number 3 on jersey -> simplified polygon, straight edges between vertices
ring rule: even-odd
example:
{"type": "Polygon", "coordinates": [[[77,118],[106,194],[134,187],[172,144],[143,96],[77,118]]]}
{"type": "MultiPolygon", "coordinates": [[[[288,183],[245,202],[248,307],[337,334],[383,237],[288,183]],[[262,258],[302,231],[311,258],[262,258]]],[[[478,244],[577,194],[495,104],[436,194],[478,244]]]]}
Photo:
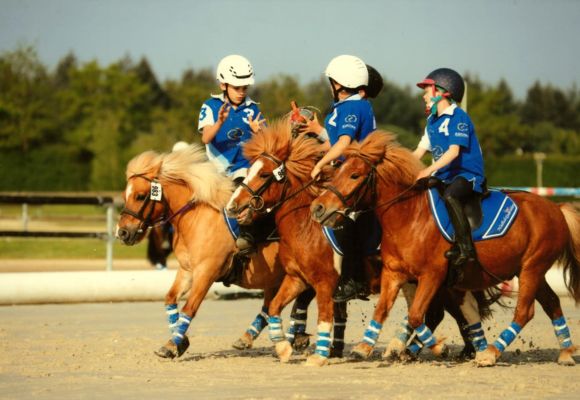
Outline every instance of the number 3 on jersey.
{"type": "Polygon", "coordinates": [[[448,118],[446,118],[439,127],[438,130],[438,132],[446,134],[445,135],[445,136],[449,136],[448,126],[449,124],[450,119],[448,118]]]}

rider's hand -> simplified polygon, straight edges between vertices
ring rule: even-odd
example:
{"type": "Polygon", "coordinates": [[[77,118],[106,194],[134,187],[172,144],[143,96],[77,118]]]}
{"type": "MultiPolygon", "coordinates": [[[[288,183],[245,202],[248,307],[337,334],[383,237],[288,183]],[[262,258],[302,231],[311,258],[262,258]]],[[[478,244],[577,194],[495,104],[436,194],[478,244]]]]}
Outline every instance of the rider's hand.
{"type": "Polygon", "coordinates": [[[261,115],[261,111],[256,117],[254,120],[250,115],[248,118],[248,122],[253,133],[257,133],[262,129],[262,125],[266,123],[266,119],[264,118],[260,119],[261,115]]]}

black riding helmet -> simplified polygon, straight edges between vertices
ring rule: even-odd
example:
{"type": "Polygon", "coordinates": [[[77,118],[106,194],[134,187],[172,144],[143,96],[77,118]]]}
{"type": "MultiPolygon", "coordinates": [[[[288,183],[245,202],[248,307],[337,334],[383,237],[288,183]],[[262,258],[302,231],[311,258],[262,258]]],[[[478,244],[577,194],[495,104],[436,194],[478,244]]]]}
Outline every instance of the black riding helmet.
{"type": "Polygon", "coordinates": [[[366,93],[367,97],[372,98],[376,98],[382,89],[383,87],[383,80],[381,74],[373,67],[367,64],[366,65],[368,72],[368,84],[366,88],[366,93]]]}
{"type": "Polygon", "coordinates": [[[439,68],[428,74],[429,75],[416,85],[420,88],[424,88],[430,85],[434,85],[443,89],[446,91],[446,96],[447,96],[459,104],[462,100],[464,95],[465,89],[464,81],[460,74],[453,70],[448,68],[439,68]]]}

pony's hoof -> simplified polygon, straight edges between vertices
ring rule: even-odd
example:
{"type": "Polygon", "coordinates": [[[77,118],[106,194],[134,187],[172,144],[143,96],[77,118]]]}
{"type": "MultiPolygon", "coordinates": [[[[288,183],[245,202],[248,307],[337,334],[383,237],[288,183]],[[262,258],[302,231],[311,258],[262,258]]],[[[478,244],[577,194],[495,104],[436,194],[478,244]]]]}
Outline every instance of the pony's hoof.
{"type": "Polygon", "coordinates": [[[490,348],[491,346],[485,350],[478,352],[476,352],[475,361],[476,365],[479,367],[487,367],[494,366],[496,363],[496,356],[495,352],[491,349],[490,348]]]}
{"type": "Polygon", "coordinates": [[[321,367],[327,365],[328,363],[328,358],[322,356],[318,354],[314,354],[310,356],[306,359],[305,365],[308,366],[321,367]]]}
{"type": "Polygon", "coordinates": [[[350,354],[351,359],[356,360],[365,360],[369,358],[373,350],[371,346],[366,343],[362,342],[362,343],[357,344],[353,349],[350,354]]]}
{"type": "Polygon", "coordinates": [[[447,358],[449,355],[450,351],[447,345],[441,340],[440,340],[433,346],[430,349],[434,356],[441,358],[447,358]]]}
{"type": "Polygon", "coordinates": [[[574,346],[573,348],[565,349],[561,350],[558,359],[558,363],[559,365],[568,366],[573,366],[575,365],[575,361],[572,356],[575,353],[576,349],[574,346]]]}
{"type": "Polygon", "coordinates": [[[382,356],[383,359],[390,360],[394,360],[399,359],[401,355],[405,350],[405,344],[398,338],[393,338],[389,343],[385,351],[382,356]]]}
{"type": "Polygon", "coordinates": [[[293,349],[298,352],[302,352],[306,350],[310,344],[310,335],[306,333],[296,333],[295,336],[294,341],[292,345],[293,349]]]}
{"type": "Polygon", "coordinates": [[[277,342],[275,345],[275,349],[277,354],[279,358],[281,363],[287,363],[289,360],[292,354],[292,346],[288,341],[284,340],[284,341],[277,342]]]}
{"type": "Polygon", "coordinates": [[[253,342],[252,338],[246,333],[243,333],[245,334],[232,344],[232,347],[238,350],[244,350],[252,348],[253,342]]]}
{"type": "Polygon", "coordinates": [[[162,358],[167,358],[172,359],[181,356],[188,348],[190,344],[188,337],[184,336],[183,340],[178,346],[170,339],[166,344],[156,351],[154,353],[158,356],[162,358]]]}

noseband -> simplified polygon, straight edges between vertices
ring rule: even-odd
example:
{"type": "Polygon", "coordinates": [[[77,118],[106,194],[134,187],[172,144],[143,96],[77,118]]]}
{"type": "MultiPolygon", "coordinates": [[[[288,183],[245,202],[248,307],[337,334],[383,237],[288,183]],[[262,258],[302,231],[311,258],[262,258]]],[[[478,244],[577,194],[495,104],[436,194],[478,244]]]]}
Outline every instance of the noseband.
{"type": "Polygon", "coordinates": [[[252,196],[247,206],[253,211],[261,213],[268,213],[274,208],[271,208],[264,210],[265,202],[262,195],[270,186],[274,182],[283,182],[284,184],[283,192],[281,197],[284,198],[288,182],[283,162],[267,153],[262,153],[259,157],[265,158],[275,163],[278,167],[273,170],[273,174],[267,178],[265,182],[255,191],[245,183],[242,181],[239,185],[249,192],[252,196]]]}

